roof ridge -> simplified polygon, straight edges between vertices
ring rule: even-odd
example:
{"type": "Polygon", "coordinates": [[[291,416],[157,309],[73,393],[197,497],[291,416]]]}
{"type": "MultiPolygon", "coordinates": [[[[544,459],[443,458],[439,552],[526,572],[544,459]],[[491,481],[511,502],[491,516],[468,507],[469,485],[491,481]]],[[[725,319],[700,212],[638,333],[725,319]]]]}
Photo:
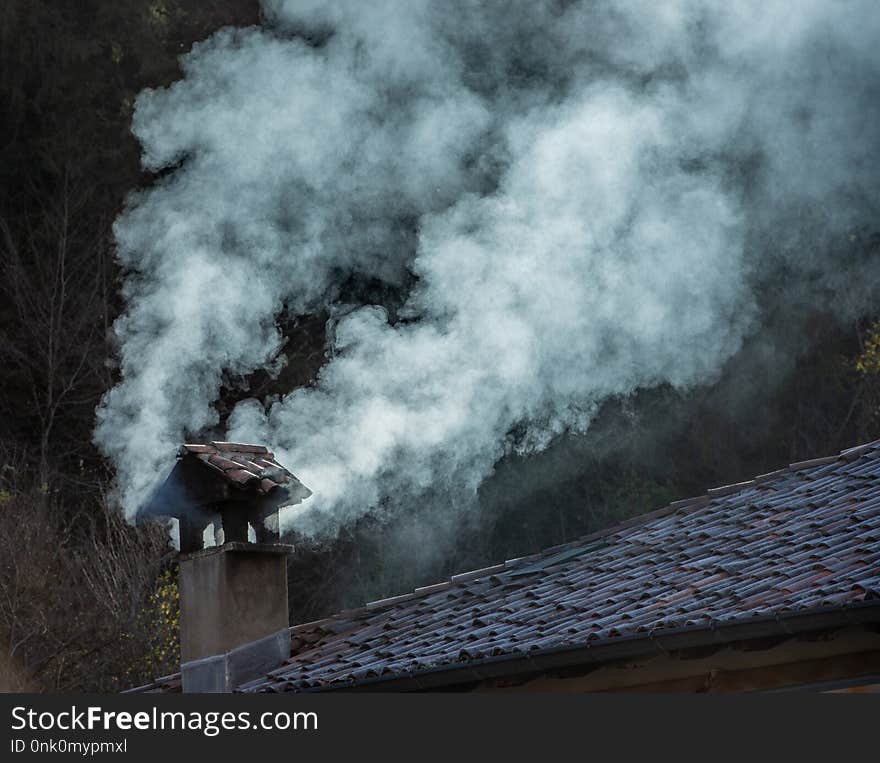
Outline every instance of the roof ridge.
{"type": "Polygon", "coordinates": [[[534,553],[478,569],[454,574],[446,580],[416,588],[409,592],[391,596],[365,603],[363,609],[372,611],[396,604],[403,601],[424,596],[487,576],[505,572],[550,555],[610,536],[620,531],[658,519],[688,508],[701,508],[715,499],[737,494],[747,489],[796,472],[829,464],[836,461],[849,462],[880,446],[880,438],[842,450],[836,455],[815,458],[790,464],[777,470],[755,476],[751,479],[707,489],[704,494],[674,501],[657,509],[635,516],[611,526],[601,529],[567,542],[546,548],[534,553]]]}

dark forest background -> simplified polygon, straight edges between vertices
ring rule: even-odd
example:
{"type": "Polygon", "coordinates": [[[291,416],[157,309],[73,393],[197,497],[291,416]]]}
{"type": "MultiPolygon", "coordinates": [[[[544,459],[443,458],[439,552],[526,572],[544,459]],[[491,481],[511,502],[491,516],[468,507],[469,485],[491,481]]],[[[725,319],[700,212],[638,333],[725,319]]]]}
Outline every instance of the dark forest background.
{"type": "MultiPolygon", "coordinates": [[[[139,147],[129,128],[134,99],[141,88],[167,85],[179,76],[178,56],[222,26],[258,23],[257,0],[79,0],[5,0],[0,6],[0,672],[0,690],[113,691],[177,670],[177,590],[174,554],[161,527],[132,528],[123,521],[112,502],[113,470],[91,443],[95,406],[117,379],[111,327],[122,306],[111,228],[128,192],[153,180],[139,169],[139,147]]],[[[660,388],[606,403],[588,437],[563,439],[537,458],[504,460],[480,492],[479,507],[449,521],[414,511],[404,516],[369,515],[327,543],[293,537],[297,549],[290,563],[292,619],[297,623],[570,539],[679,499],[799,460],[828,454],[880,436],[880,325],[871,314],[841,325],[826,305],[808,305],[768,318],[761,337],[745,347],[714,384],[685,393],[660,388]],[[425,533],[435,535],[432,555],[423,554],[425,533]]],[[[257,373],[247,380],[247,396],[267,396],[312,382],[325,357],[323,316],[279,316],[288,363],[280,377],[257,373]]],[[[381,284],[351,283],[352,298],[394,305],[404,296],[381,284]]],[[[241,380],[233,380],[216,405],[225,415],[243,394],[241,380]]],[[[880,257],[878,235],[860,235],[850,244],[880,257]]]]}

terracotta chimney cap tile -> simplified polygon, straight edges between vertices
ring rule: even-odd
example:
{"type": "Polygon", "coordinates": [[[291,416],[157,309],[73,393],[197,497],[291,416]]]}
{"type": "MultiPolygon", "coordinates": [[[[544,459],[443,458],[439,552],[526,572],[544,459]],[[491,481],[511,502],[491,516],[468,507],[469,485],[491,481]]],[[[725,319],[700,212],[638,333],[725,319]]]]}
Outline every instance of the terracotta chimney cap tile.
{"type": "Polygon", "coordinates": [[[256,459],[252,460],[242,456],[237,458],[244,467],[253,471],[259,472],[271,466],[269,463],[261,459],[256,459]]]}
{"type": "Polygon", "coordinates": [[[233,470],[237,470],[241,468],[241,465],[230,459],[220,455],[211,455],[208,460],[209,463],[225,471],[233,470]]]}
{"type": "Polygon", "coordinates": [[[194,454],[213,454],[217,452],[217,450],[213,445],[199,444],[190,444],[186,443],[181,446],[181,450],[194,454]]]}
{"type": "Polygon", "coordinates": [[[268,478],[263,478],[260,483],[260,490],[265,493],[268,493],[277,488],[280,484],[268,478]]]}
{"type": "Polygon", "coordinates": [[[210,442],[217,450],[243,453],[270,454],[269,448],[261,445],[215,441],[210,442]]]}
{"type": "Polygon", "coordinates": [[[246,469],[237,469],[233,470],[227,470],[224,475],[230,480],[236,483],[245,484],[253,480],[259,479],[258,475],[246,469]]]}

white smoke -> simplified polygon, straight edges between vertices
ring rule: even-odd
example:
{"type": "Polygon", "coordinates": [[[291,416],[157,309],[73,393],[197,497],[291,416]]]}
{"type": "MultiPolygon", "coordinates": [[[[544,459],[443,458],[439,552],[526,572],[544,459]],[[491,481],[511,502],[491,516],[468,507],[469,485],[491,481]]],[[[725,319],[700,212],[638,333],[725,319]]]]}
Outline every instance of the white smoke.
{"type": "MultiPolygon", "coordinates": [[[[274,321],[281,311],[340,313],[329,360],[314,388],[298,389],[266,409],[256,400],[240,404],[230,419],[229,439],[265,442],[315,493],[309,507],[337,521],[383,503],[472,494],[506,451],[539,451],[563,431],[584,431],[602,400],[665,382],[683,388],[710,381],[760,322],[753,290],[781,264],[791,276],[786,298],[801,298],[818,282],[832,290],[840,268],[831,254],[837,241],[876,218],[880,14],[873,1],[788,3],[784,0],[563,2],[269,2],[265,28],[221,31],[184,58],[184,78],[166,90],[144,92],[138,99],[133,128],[143,145],[145,168],[170,171],[133,201],[115,226],[121,261],[132,272],[125,285],[126,312],[117,324],[123,379],[99,408],[96,440],[117,465],[125,508],[131,513],[164,470],[183,436],[211,427],[223,371],[243,374],[267,364],[280,346],[274,321]],[[394,322],[379,305],[341,306],[339,286],[347,277],[372,277],[403,289],[411,273],[418,279],[394,322]]],[[[867,296],[837,290],[841,310],[858,310],[867,296]]]]}

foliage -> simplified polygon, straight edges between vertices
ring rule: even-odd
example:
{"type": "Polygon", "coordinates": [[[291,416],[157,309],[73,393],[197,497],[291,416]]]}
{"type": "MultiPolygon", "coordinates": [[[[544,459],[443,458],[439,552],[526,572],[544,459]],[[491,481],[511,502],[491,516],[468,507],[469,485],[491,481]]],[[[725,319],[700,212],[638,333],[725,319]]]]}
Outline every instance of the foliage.
{"type": "Polygon", "coordinates": [[[141,646],[145,642],[147,648],[142,652],[135,651],[133,664],[128,667],[122,686],[136,685],[139,681],[173,673],[178,669],[180,656],[179,627],[180,623],[180,597],[178,585],[178,566],[167,567],[159,576],[142,609],[137,612],[134,630],[123,634],[126,640],[138,641],[138,634],[142,634],[141,646]]]}
{"type": "Polygon", "coordinates": [[[880,321],[875,321],[869,327],[864,338],[862,351],[856,359],[855,366],[858,371],[862,374],[876,376],[880,375],[880,321]]]}

